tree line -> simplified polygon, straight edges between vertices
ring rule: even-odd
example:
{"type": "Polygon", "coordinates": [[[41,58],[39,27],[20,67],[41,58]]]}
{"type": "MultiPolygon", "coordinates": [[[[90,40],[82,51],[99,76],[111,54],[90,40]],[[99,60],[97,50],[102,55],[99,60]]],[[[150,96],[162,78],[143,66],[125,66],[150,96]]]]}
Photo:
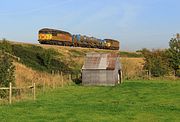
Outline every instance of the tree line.
{"type": "Polygon", "coordinates": [[[162,50],[158,49],[149,50],[145,48],[141,50],[142,53],[144,57],[145,62],[144,67],[144,69],[148,71],[149,75],[157,77],[161,76],[170,75],[174,75],[178,77],[180,77],[180,37],[178,33],[177,36],[173,38],[169,41],[169,48],[167,49],[162,50]]]}

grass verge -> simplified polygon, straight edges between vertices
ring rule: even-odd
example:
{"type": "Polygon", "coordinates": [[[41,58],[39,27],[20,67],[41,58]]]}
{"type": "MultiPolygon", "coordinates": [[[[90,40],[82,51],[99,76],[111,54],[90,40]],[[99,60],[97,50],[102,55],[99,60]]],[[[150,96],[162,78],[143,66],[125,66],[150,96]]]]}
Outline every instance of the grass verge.
{"type": "Polygon", "coordinates": [[[31,101],[21,102],[10,105],[0,106],[1,113],[0,118],[1,121],[64,121],[102,121],[140,121],[150,121],[148,122],[156,121],[180,121],[180,101],[179,97],[180,89],[180,81],[126,81],[122,84],[114,87],[94,87],[74,86],[70,86],[53,90],[52,91],[48,91],[43,94],[39,94],[36,102],[31,101]]]}

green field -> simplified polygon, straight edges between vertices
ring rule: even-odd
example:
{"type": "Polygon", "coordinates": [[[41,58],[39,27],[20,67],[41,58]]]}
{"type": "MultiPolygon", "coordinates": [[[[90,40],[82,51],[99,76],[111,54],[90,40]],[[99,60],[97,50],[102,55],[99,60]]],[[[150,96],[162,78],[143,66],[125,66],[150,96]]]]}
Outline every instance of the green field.
{"type": "Polygon", "coordinates": [[[126,81],[122,84],[114,87],[95,87],[73,86],[69,86],[48,91],[43,94],[39,94],[35,102],[31,101],[27,101],[11,104],[13,105],[0,105],[0,121],[20,121],[24,122],[29,121],[67,121],[77,121],[75,122],[83,121],[94,121],[111,122],[115,121],[119,122],[132,121],[150,122],[159,121],[176,121],[180,121],[180,81],[126,81]]]}

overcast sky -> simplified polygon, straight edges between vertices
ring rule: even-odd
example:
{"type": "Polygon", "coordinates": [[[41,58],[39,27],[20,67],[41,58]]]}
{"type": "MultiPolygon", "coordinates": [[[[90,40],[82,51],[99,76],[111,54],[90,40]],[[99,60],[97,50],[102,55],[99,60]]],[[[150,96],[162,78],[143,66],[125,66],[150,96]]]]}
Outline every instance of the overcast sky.
{"type": "Polygon", "coordinates": [[[99,38],[109,38],[116,39],[120,41],[122,50],[136,50],[144,48],[167,48],[169,40],[172,36],[180,31],[180,0],[28,0],[1,0],[0,5],[0,38],[5,38],[9,40],[32,43],[38,43],[37,38],[38,30],[45,27],[53,28],[67,31],[73,34],[82,34],[99,38]]]}

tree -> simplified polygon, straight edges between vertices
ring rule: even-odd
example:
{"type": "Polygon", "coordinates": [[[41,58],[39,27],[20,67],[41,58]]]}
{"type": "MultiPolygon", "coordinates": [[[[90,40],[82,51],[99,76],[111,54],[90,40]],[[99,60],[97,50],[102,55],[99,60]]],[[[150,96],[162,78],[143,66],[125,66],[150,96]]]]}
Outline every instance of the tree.
{"type": "Polygon", "coordinates": [[[4,51],[2,52],[12,53],[12,46],[10,42],[9,42],[4,38],[0,44],[0,50],[4,51]]]}
{"type": "Polygon", "coordinates": [[[178,35],[176,38],[172,38],[169,43],[168,56],[169,54],[169,61],[170,65],[173,69],[175,73],[175,76],[180,76],[180,74],[178,74],[178,70],[180,70],[180,39],[178,35]]]}
{"type": "Polygon", "coordinates": [[[14,85],[15,78],[14,73],[15,69],[15,65],[14,67],[12,60],[8,55],[4,54],[2,54],[0,58],[0,86],[5,86],[5,87],[9,86],[9,84],[11,81],[14,85]]]}
{"type": "Polygon", "coordinates": [[[143,49],[142,51],[142,55],[143,54],[145,59],[144,59],[145,61],[144,68],[146,71],[147,69],[150,75],[151,73],[151,75],[156,77],[163,76],[169,73],[169,71],[168,58],[165,50],[153,50],[151,51],[147,49],[143,49]]]}
{"type": "MultiPolygon", "coordinates": [[[[15,78],[14,74],[15,68],[13,64],[12,59],[9,55],[6,55],[8,54],[4,52],[0,52],[0,87],[8,87],[10,82],[14,85],[15,84],[14,80],[15,82],[15,78]]],[[[7,92],[9,91],[6,90],[1,90],[0,92],[0,96],[1,98],[5,98],[7,96],[7,92]]]]}

